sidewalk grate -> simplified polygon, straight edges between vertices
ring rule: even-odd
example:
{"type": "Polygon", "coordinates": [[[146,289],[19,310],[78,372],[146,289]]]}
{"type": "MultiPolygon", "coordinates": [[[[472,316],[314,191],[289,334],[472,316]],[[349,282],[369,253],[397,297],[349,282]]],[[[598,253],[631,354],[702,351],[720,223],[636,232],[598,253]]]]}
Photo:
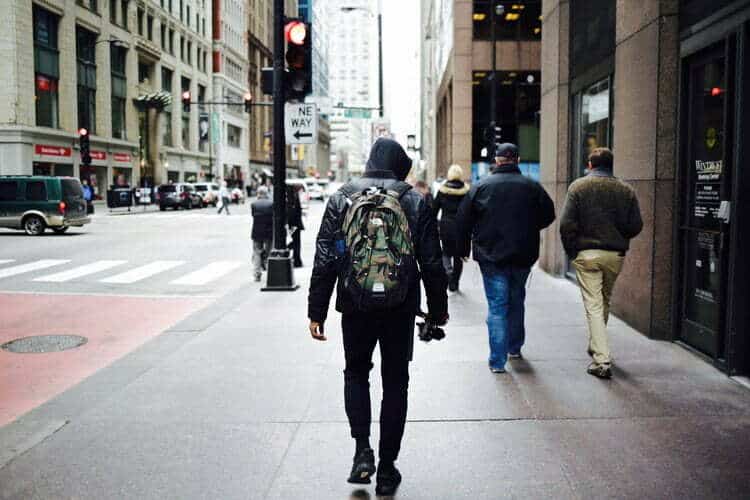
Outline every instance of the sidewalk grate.
{"type": "Polygon", "coordinates": [[[39,336],[32,336],[16,339],[8,342],[0,346],[3,350],[16,353],[40,353],[57,352],[66,350],[76,348],[87,343],[88,339],[82,336],[70,335],[41,335],[39,336]]]}

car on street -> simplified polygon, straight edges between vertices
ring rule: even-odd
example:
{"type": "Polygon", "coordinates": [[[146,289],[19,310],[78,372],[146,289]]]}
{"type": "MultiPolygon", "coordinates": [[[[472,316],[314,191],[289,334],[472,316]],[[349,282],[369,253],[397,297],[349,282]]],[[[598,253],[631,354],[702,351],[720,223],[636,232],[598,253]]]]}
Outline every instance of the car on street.
{"type": "Polygon", "coordinates": [[[312,177],[307,177],[309,178],[305,178],[305,183],[311,200],[324,200],[328,195],[327,189],[329,182],[326,178],[325,180],[312,177]]]}
{"type": "Polygon", "coordinates": [[[186,183],[174,183],[159,186],[157,193],[160,211],[164,211],[168,208],[173,208],[173,210],[199,208],[203,206],[203,199],[192,184],[186,183]]]}
{"type": "Polygon", "coordinates": [[[203,205],[204,207],[210,205],[216,207],[218,201],[219,195],[219,188],[218,184],[207,182],[201,182],[193,184],[197,193],[202,197],[203,205]]]}
{"type": "Polygon", "coordinates": [[[91,222],[87,214],[86,205],[81,184],[78,179],[70,177],[28,176],[0,176],[0,227],[25,231],[29,235],[42,235],[48,227],[58,234],[64,233],[71,227],[80,227],[91,222]]]}

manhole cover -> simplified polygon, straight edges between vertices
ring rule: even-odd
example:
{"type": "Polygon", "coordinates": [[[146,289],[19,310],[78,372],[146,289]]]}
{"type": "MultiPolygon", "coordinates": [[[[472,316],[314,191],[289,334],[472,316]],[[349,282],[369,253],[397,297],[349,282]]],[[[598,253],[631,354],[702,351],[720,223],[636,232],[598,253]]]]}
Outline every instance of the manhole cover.
{"type": "Polygon", "coordinates": [[[42,353],[63,351],[81,346],[88,341],[85,337],[73,335],[43,335],[39,336],[31,336],[13,340],[2,345],[2,349],[16,353],[42,353]]]}

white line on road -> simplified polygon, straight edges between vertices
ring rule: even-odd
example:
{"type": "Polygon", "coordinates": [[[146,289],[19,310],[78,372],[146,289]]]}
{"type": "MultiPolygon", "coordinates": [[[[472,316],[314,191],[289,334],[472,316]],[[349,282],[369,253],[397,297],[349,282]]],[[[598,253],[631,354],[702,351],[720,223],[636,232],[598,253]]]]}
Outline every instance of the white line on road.
{"type": "Polygon", "coordinates": [[[15,260],[13,259],[0,259],[0,264],[3,264],[15,262],[15,260]]]}
{"type": "Polygon", "coordinates": [[[171,282],[171,284],[180,285],[203,285],[220,278],[243,265],[241,261],[217,261],[209,264],[197,270],[185,275],[178,279],[171,282]]]}
{"type": "Polygon", "coordinates": [[[185,261],[155,261],[151,263],[134,269],[129,271],[106,278],[98,281],[103,283],[126,284],[134,283],[159,273],[169,270],[185,263],[185,261]]]}
{"type": "Polygon", "coordinates": [[[89,275],[109,269],[126,263],[128,261],[122,260],[100,260],[65,271],[37,278],[33,281],[46,282],[64,282],[89,275]]]}
{"type": "Polygon", "coordinates": [[[28,272],[44,269],[69,262],[69,260],[48,259],[44,259],[25,264],[4,268],[0,272],[0,278],[4,278],[28,272]]]}

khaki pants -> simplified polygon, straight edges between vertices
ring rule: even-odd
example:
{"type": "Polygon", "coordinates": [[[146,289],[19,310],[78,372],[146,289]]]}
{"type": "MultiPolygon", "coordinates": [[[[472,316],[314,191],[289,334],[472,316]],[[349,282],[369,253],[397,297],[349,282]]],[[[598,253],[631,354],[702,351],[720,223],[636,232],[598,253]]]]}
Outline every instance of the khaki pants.
{"type": "Polygon", "coordinates": [[[619,252],[592,249],[580,251],[572,263],[576,271],[577,278],[582,295],[589,332],[589,350],[592,354],[594,364],[607,366],[611,364],[611,358],[606,329],[609,315],[610,301],[615,282],[621,270],[624,258],[619,252]]]}

